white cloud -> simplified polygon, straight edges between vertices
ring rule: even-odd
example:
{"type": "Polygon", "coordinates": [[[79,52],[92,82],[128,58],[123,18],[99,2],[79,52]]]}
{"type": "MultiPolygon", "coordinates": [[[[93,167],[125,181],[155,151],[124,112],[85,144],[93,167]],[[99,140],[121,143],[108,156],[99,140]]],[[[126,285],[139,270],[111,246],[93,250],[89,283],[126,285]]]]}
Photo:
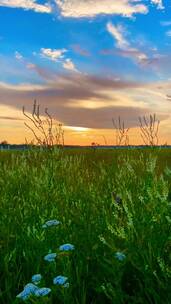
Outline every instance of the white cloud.
{"type": "Polygon", "coordinates": [[[15,58],[18,60],[22,60],[23,58],[24,57],[20,54],[22,53],[19,53],[17,50],[15,53],[15,58]]]}
{"type": "Polygon", "coordinates": [[[142,2],[133,0],[113,0],[115,1],[107,0],[86,0],[88,1],[80,0],[56,0],[56,2],[57,6],[60,11],[62,16],[67,17],[79,18],[84,17],[94,17],[101,14],[106,15],[121,15],[127,17],[131,17],[135,14],[138,13],[145,14],[148,12],[148,8],[142,2]]]}
{"type": "Polygon", "coordinates": [[[112,35],[117,42],[117,46],[122,49],[128,48],[129,47],[129,43],[127,41],[124,37],[125,30],[124,29],[121,25],[114,26],[111,22],[110,22],[107,23],[107,28],[108,32],[112,35]]]}
{"type": "Polygon", "coordinates": [[[0,0],[0,6],[6,7],[17,8],[21,8],[25,10],[32,10],[39,13],[49,13],[51,12],[51,8],[48,3],[44,4],[45,5],[37,3],[35,0],[0,0]]]}
{"type": "Polygon", "coordinates": [[[34,91],[32,90],[37,91],[42,90],[47,87],[44,85],[32,84],[28,83],[12,84],[7,83],[3,82],[0,82],[0,89],[4,89],[18,91],[24,91],[28,92],[29,91],[34,91]]]}
{"type": "Polygon", "coordinates": [[[157,8],[160,9],[164,9],[163,2],[163,0],[151,0],[152,4],[158,5],[157,6],[157,8]]]}
{"type": "Polygon", "coordinates": [[[67,58],[63,63],[63,67],[68,70],[76,72],[78,72],[78,71],[75,66],[75,65],[72,61],[71,59],[67,58]]]}
{"type": "Polygon", "coordinates": [[[162,21],[159,23],[163,26],[171,26],[171,21],[162,21]]]}
{"type": "Polygon", "coordinates": [[[166,32],[166,35],[169,37],[171,37],[171,30],[170,30],[166,32]]]}
{"type": "Polygon", "coordinates": [[[53,61],[57,61],[62,58],[64,57],[64,53],[68,50],[64,49],[55,49],[45,48],[41,48],[41,56],[49,59],[53,61]]]}
{"type": "MultiPolygon", "coordinates": [[[[53,13],[56,5],[56,10],[64,17],[81,18],[95,17],[99,15],[120,15],[126,17],[131,17],[135,14],[144,14],[148,13],[148,6],[144,4],[144,0],[85,0],[47,0],[47,2],[43,4],[38,3],[38,0],[0,0],[0,6],[14,8],[20,8],[26,10],[32,10],[38,13],[53,13]]],[[[159,10],[164,8],[163,4],[163,0],[148,0],[152,2],[151,3],[156,5],[159,10]]]]}
{"type": "Polygon", "coordinates": [[[108,31],[113,37],[116,41],[116,45],[120,50],[120,52],[118,52],[121,56],[128,57],[134,60],[136,59],[139,62],[143,61],[148,59],[147,55],[139,50],[139,49],[132,47],[129,41],[127,41],[126,37],[125,39],[126,31],[121,25],[114,26],[111,22],[108,22],[107,25],[107,29],[108,31]]]}

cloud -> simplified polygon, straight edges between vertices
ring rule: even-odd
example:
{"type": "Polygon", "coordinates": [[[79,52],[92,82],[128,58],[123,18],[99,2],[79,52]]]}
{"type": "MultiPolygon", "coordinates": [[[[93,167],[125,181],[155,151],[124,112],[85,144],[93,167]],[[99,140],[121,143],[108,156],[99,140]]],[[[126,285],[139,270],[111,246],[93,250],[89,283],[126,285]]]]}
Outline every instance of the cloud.
{"type": "Polygon", "coordinates": [[[22,54],[17,51],[15,53],[15,58],[18,60],[22,60],[23,58],[22,54]]]}
{"type": "MultiPolygon", "coordinates": [[[[43,4],[38,2],[38,0],[0,0],[0,6],[14,8],[18,8],[26,10],[31,10],[37,13],[56,13],[60,14],[64,17],[69,18],[90,18],[95,17],[99,15],[119,15],[125,17],[132,17],[136,14],[148,14],[148,6],[144,4],[143,0],[117,0],[113,1],[109,0],[65,0],[50,0],[43,4]]],[[[162,0],[150,0],[152,4],[156,5],[159,10],[164,8],[162,0]]]]}
{"type": "MultiPolygon", "coordinates": [[[[131,17],[137,14],[148,14],[148,7],[144,4],[143,0],[117,0],[113,1],[109,0],[65,0],[50,0],[43,4],[38,2],[37,0],[0,0],[0,6],[4,7],[17,8],[28,10],[32,10],[37,13],[56,13],[54,12],[60,13],[63,17],[70,18],[90,18],[95,17],[99,15],[120,15],[124,17],[131,17]]],[[[159,10],[164,8],[162,0],[150,0],[152,4],[156,5],[159,10]]]]}
{"type": "Polygon", "coordinates": [[[163,26],[170,26],[171,25],[171,21],[162,21],[159,23],[163,26]]]}
{"type": "Polygon", "coordinates": [[[25,91],[27,92],[35,90],[33,91],[39,91],[47,87],[45,86],[47,85],[43,85],[22,83],[19,85],[13,84],[2,82],[0,82],[0,88],[1,90],[18,91],[24,92],[25,91]]]}
{"type": "Polygon", "coordinates": [[[169,37],[171,37],[171,30],[170,30],[166,32],[166,35],[169,37]]]}
{"type": "Polygon", "coordinates": [[[34,71],[38,73],[46,82],[46,84],[32,84],[22,83],[18,85],[0,82],[0,88],[1,92],[3,91],[10,92],[14,91],[19,92],[26,92],[30,97],[32,92],[42,97],[44,93],[45,97],[49,96],[57,96],[62,99],[64,99],[68,102],[72,100],[77,100],[93,98],[104,99],[108,99],[107,94],[103,93],[103,91],[110,91],[121,90],[138,87],[140,84],[132,81],[118,80],[105,78],[92,75],[85,75],[77,73],[65,74],[59,74],[52,73],[51,75],[49,70],[42,70],[40,75],[40,68],[34,64],[34,71]]]}
{"type": "Polygon", "coordinates": [[[107,29],[108,31],[113,37],[117,42],[117,44],[118,48],[123,49],[125,49],[129,47],[129,43],[128,42],[124,37],[125,32],[124,28],[120,25],[115,26],[110,22],[108,22],[107,25],[107,29]]]}
{"type": "MultiPolygon", "coordinates": [[[[76,73],[68,75],[56,75],[56,80],[53,72],[50,78],[51,82],[37,90],[29,84],[23,89],[23,85],[18,85],[17,89],[9,84],[0,85],[0,112],[5,116],[19,117],[25,120],[22,113],[22,107],[24,104],[27,112],[32,113],[33,100],[36,98],[40,106],[40,112],[44,115],[44,108],[48,106],[49,113],[60,122],[64,124],[65,134],[65,143],[70,144],[89,144],[94,141],[102,142],[102,134],[106,136],[108,143],[114,144],[114,134],[112,118],[117,119],[119,115],[124,122],[126,126],[131,128],[130,135],[130,143],[140,143],[139,133],[136,131],[139,125],[138,116],[149,115],[155,111],[157,116],[161,121],[162,126],[162,130],[167,130],[168,139],[170,120],[168,113],[168,109],[170,105],[166,108],[165,104],[166,96],[166,87],[159,89],[155,86],[139,83],[121,80],[108,79],[107,77],[101,77],[84,75],[76,73]],[[27,92],[26,87],[30,88],[27,92]]],[[[24,142],[25,136],[29,142],[33,139],[31,132],[25,127],[23,121],[7,120],[0,119],[0,124],[5,138],[10,142],[24,142]]],[[[43,72],[44,78],[49,74],[49,70],[43,72]]],[[[34,66],[35,71],[39,68],[34,66]]],[[[171,83],[167,85],[171,88],[171,83]]]]}
{"type": "Polygon", "coordinates": [[[90,52],[83,48],[78,44],[74,44],[70,46],[73,48],[72,49],[76,52],[74,53],[78,53],[79,55],[87,57],[90,56],[90,52]]]}
{"type": "Polygon", "coordinates": [[[32,10],[38,13],[51,13],[51,8],[48,3],[42,4],[37,3],[35,0],[0,0],[0,6],[4,7],[17,8],[21,8],[25,10],[32,10]]]}
{"type": "Polygon", "coordinates": [[[64,49],[57,49],[45,48],[41,48],[41,52],[40,55],[45,58],[49,59],[53,61],[57,61],[62,58],[64,57],[64,53],[68,50],[64,49]]]}
{"type": "Polygon", "coordinates": [[[158,76],[160,77],[164,77],[166,79],[167,77],[170,78],[171,62],[171,56],[170,54],[166,54],[160,55],[162,54],[156,54],[156,55],[150,58],[150,56],[146,61],[145,59],[142,63],[143,66],[148,68],[149,67],[151,71],[153,69],[158,76]]]}
{"type": "Polygon", "coordinates": [[[158,5],[157,6],[157,8],[160,9],[164,9],[163,1],[161,0],[151,0],[152,4],[158,5]]]}
{"type": "MultiPolygon", "coordinates": [[[[112,128],[111,118],[120,116],[128,123],[128,126],[133,127],[137,125],[137,116],[149,114],[155,109],[159,115],[165,115],[164,102],[161,110],[161,102],[166,99],[166,94],[161,94],[159,89],[146,84],[130,81],[126,81],[123,79],[118,79],[103,77],[98,77],[94,75],[86,75],[77,73],[63,74],[60,75],[53,72],[49,81],[47,80],[48,70],[46,74],[45,71],[42,75],[48,82],[44,85],[39,85],[25,84],[13,85],[6,83],[0,83],[0,104],[15,107],[21,111],[23,105],[25,105],[27,110],[31,113],[33,100],[36,99],[41,105],[41,110],[48,106],[50,113],[65,125],[87,128],[104,129],[108,129],[112,128]],[[155,101],[155,104],[149,104],[155,101]]],[[[39,69],[34,66],[34,71],[39,71],[39,69]]]]}
{"type": "Polygon", "coordinates": [[[13,120],[11,121],[15,120],[13,121],[19,121],[24,119],[17,117],[4,116],[0,116],[0,120],[13,120]]]}
{"type": "MultiPolygon", "coordinates": [[[[146,54],[140,50],[131,46],[130,42],[125,38],[125,36],[127,33],[125,29],[122,25],[114,25],[110,22],[108,22],[106,27],[108,32],[109,32],[116,41],[117,50],[115,50],[115,55],[116,53],[121,56],[130,58],[137,61],[139,63],[140,63],[148,58],[146,54]]],[[[107,54],[107,51],[106,53],[103,54],[107,54]]]]}
{"type": "MultiPolygon", "coordinates": [[[[171,66],[170,59],[170,55],[166,54],[162,54],[158,53],[156,48],[150,49],[146,47],[146,51],[145,52],[141,50],[141,47],[134,47],[134,46],[131,40],[132,39],[128,40],[129,34],[123,26],[119,24],[120,25],[115,25],[110,22],[108,22],[106,27],[108,32],[111,34],[114,39],[115,39],[116,43],[115,42],[116,47],[112,49],[105,49],[101,50],[101,54],[106,55],[122,56],[130,59],[139,66],[144,69],[151,67],[149,68],[151,68],[161,76],[161,73],[165,73],[169,71],[171,66]]],[[[171,35],[171,31],[169,31],[165,34],[170,37],[171,35]]]]}
{"type": "MultiPolygon", "coordinates": [[[[75,65],[71,59],[69,58],[64,59],[64,54],[68,51],[65,49],[55,49],[45,48],[41,48],[41,52],[40,53],[41,57],[43,57],[51,60],[52,61],[58,62],[60,60],[64,69],[74,72],[78,72],[78,71],[75,65]]],[[[34,65],[30,64],[28,64],[27,67],[31,69],[34,69],[34,65]]]]}
{"type": "MultiPolygon", "coordinates": [[[[109,106],[106,99],[106,105],[92,108],[83,108],[79,103],[75,106],[69,105],[69,101],[72,97],[77,94],[73,89],[72,96],[65,96],[65,92],[63,91],[60,96],[57,91],[50,89],[37,92],[37,94],[33,91],[31,92],[19,91],[2,91],[0,88],[0,101],[2,104],[2,95],[3,97],[3,102],[11,102],[11,106],[13,106],[15,102],[15,107],[21,110],[21,119],[22,117],[22,106],[25,105],[27,111],[30,112],[32,111],[32,107],[33,101],[35,97],[41,106],[41,112],[43,115],[43,110],[48,104],[49,113],[59,121],[61,121],[64,125],[69,126],[81,127],[85,128],[108,129],[112,128],[112,117],[118,117],[120,114],[124,120],[126,120],[129,126],[136,126],[137,122],[137,116],[142,115],[149,113],[149,108],[141,108],[138,106],[132,106],[132,107],[124,105],[124,99],[121,99],[121,105],[115,105],[115,101],[114,97],[112,106],[110,101],[109,106]],[[13,103],[11,98],[9,97],[13,97],[13,103]]],[[[88,100],[91,97],[87,97],[88,100]]],[[[84,101],[86,104],[87,100],[84,101]]],[[[81,93],[80,96],[81,99],[81,93]]]]}
{"type": "Polygon", "coordinates": [[[40,78],[46,81],[47,82],[51,81],[52,79],[56,78],[56,74],[51,71],[46,68],[46,69],[36,64],[34,64],[30,62],[29,61],[26,65],[27,69],[28,69],[36,73],[39,77],[40,78]]]}
{"type": "Polygon", "coordinates": [[[138,61],[138,63],[145,63],[146,60],[148,60],[147,55],[142,52],[138,50],[133,48],[131,49],[132,48],[125,50],[119,49],[115,48],[117,49],[103,49],[101,52],[101,54],[106,55],[118,55],[124,57],[130,58],[135,61],[136,58],[138,61]]]}
{"type": "Polygon", "coordinates": [[[74,72],[78,72],[77,68],[76,68],[74,63],[73,63],[71,59],[67,58],[63,63],[63,65],[64,69],[69,70],[74,72]]]}
{"type": "Polygon", "coordinates": [[[82,100],[88,102],[89,99],[105,101],[109,101],[110,97],[109,97],[107,92],[127,89],[131,88],[135,88],[140,85],[136,82],[132,82],[121,80],[109,79],[101,77],[90,75],[86,75],[78,73],[68,74],[58,75],[52,74],[52,76],[48,78],[48,83],[49,89],[47,86],[43,91],[43,89],[38,92],[42,99],[43,93],[47,97],[51,96],[55,96],[60,99],[60,102],[67,105],[74,101],[75,102],[82,100]]]}
{"type": "Polygon", "coordinates": [[[133,0],[117,0],[113,1],[109,0],[86,0],[88,1],[80,0],[56,0],[56,5],[62,16],[66,17],[77,18],[84,18],[95,17],[99,15],[120,15],[126,17],[132,17],[133,15],[138,13],[145,14],[148,12],[148,8],[142,2],[133,0]]]}

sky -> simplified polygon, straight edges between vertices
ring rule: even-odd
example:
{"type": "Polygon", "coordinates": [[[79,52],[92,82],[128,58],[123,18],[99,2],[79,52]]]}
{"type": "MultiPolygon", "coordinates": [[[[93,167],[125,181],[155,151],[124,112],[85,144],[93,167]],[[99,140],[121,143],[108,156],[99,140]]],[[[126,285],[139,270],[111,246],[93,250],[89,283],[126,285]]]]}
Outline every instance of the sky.
{"type": "Polygon", "coordinates": [[[147,116],[154,113],[160,121],[159,138],[159,144],[171,143],[171,89],[171,0],[38,0],[0,0],[0,141],[6,140],[11,143],[24,143],[32,140],[33,136],[31,132],[25,125],[26,119],[22,113],[22,106],[26,109],[27,113],[31,113],[35,98],[40,105],[41,112],[44,118],[44,108],[48,108],[49,113],[54,117],[55,121],[62,123],[65,134],[65,144],[89,145],[93,142],[112,145],[116,143],[116,132],[112,123],[112,119],[117,120],[119,116],[129,130],[130,144],[143,144],[140,134],[138,117],[147,116]]]}

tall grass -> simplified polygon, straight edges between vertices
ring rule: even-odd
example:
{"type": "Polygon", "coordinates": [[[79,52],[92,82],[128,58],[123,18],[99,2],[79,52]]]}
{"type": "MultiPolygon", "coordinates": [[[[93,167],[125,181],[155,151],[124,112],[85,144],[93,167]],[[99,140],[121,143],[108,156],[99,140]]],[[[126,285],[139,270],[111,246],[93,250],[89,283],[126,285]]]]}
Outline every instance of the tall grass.
{"type": "Polygon", "coordinates": [[[171,162],[169,152],[156,150],[145,151],[123,150],[113,151],[73,151],[29,151],[18,153],[0,154],[0,187],[1,191],[0,200],[1,225],[0,234],[0,272],[0,304],[23,303],[15,297],[31,279],[33,274],[40,273],[43,277],[42,286],[51,287],[52,291],[47,297],[41,298],[30,297],[25,303],[43,303],[88,304],[111,303],[124,304],[128,303],[171,304],[171,256],[170,252],[171,246],[171,191],[171,162]],[[67,277],[70,284],[68,289],[61,286],[53,286],[53,278],[58,275],[63,275],[67,277]],[[69,242],[75,246],[75,250],[68,253],[58,252],[59,245],[69,242]],[[56,219],[60,221],[60,225],[46,229],[41,227],[49,219],[56,219]],[[58,254],[55,262],[51,263],[44,261],[44,256],[50,251],[58,254]],[[124,254],[125,258],[121,261],[116,257],[116,252],[124,254]]]}

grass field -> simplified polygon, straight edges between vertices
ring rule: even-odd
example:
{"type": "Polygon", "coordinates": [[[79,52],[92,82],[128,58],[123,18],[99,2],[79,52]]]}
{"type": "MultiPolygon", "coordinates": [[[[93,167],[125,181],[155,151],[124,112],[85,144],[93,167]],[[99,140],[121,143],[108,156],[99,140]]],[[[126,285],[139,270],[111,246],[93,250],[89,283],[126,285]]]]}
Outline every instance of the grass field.
{"type": "Polygon", "coordinates": [[[33,274],[42,274],[42,279],[39,286],[51,288],[51,292],[46,296],[31,295],[24,303],[71,304],[103,304],[107,303],[124,304],[128,303],[147,304],[171,304],[171,154],[170,150],[148,149],[150,150],[96,150],[54,151],[0,152],[0,216],[1,220],[0,229],[0,304],[23,303],[22,299],[16,297],[31,280],[33,274]],[[60,275],[67,277],[68,284],[53,284],[53,278],[60,275]],[[43,228],[46,221],[55,219],[61,221],[59,225],[43,228]],[[67,243],[74,245],[74,250],[69,251],[59,250],[59,246],[67,243]],[[50,262],[43,260],[48,253],[57,253],[56,259],[50,262]]]}

